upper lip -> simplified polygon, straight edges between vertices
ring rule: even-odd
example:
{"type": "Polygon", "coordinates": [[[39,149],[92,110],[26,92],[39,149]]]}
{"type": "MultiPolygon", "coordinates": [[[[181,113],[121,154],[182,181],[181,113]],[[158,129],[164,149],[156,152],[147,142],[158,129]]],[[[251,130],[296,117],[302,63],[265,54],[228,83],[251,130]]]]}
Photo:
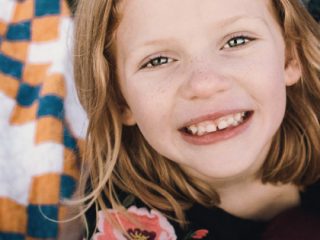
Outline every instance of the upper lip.
{"type": "Polygon", "coordinates": [[[236,113],[252,111],[253,110],[245,109],[234,109],[232,110],[227,110],[223,111],[215,112],[209,114],[205,114],[198,117],[193,118],[190,120],[184,123],[179,129],[181,130],[189,126],[197,124],[201,122],[208,121],[213,121],[222,117],[225,116],[232,114],[236,114],[236,113]]]}

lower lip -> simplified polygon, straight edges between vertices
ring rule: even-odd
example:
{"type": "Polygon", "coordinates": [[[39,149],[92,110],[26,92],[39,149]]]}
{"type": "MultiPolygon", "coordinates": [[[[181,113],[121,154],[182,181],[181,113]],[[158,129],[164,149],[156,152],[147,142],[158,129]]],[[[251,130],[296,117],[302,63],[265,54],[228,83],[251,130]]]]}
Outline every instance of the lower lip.
{"type": "Polygon", "coordinates": [[[225,130],[211,133],[202,136],[192,135],[188,134],[184,132],[181,132],[182,136],[185,141],[194,145],[207,145],[212,144],[232,138],[240,134],[246,130],[249,126],[251,122],[253,116],[253,112],[244,122],[237,126],[229,128],[225,130]]]}

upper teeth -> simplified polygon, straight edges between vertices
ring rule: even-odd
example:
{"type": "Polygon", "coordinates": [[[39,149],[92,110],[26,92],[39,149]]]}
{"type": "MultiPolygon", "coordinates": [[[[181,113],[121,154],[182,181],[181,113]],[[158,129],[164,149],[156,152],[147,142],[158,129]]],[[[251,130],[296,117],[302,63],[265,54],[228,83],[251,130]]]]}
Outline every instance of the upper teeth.
{"type": "Polygon", "coordinates": [[[240,124],[242,122],[245,115],[245,112],[239,112],[241,113],[232,114],[225,116],[215,120],[205,121],[197,124],[193,124],[193,125],[187,127],[188,131],[194,135],[202,136],[203,135],[207,133],[215,132],[218,130],[226,129],[230,126],[236,126],[240,124]]]}

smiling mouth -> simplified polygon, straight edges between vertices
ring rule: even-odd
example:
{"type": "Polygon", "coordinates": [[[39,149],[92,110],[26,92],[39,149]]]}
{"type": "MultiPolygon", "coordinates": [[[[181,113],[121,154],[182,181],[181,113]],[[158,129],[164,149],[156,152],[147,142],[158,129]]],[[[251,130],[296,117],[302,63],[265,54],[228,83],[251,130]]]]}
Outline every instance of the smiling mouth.
{"type": "Polygon", "coordinates": [[[242,125],[253,115],[253,111],[241,111],[243,112],[232,113],[234,114],[229,114],[213,120],[207,120],[184,127],[179,130],[185,135],[187,135],[191,137],[201,137],[209,135],[220,134],[224,133],[222,132],[227,132],[238,127],[242,125]]]}

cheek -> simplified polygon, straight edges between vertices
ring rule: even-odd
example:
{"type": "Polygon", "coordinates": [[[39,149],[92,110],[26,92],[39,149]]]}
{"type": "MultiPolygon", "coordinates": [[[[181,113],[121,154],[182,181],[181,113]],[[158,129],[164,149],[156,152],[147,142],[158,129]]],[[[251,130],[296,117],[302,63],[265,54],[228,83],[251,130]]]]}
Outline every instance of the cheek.
{"type": "Polygon", "coordinates": [[[263,86],[261,88],[261,96],[263,96],[266,102],[270,102],[271,107],[275,108],[275,109],[279,108],[283,108],[285,107],[286,99],[286,92],[285,75],[284,68],[281,67],[280,63],[277,65],[273,63],[273,66],[264,71],[264,78],[263,82],[264,82],[263,86]],[[272,103],[277,105],[272,105],[272,103]]]}
{"type": "Polygon", "coordinates": [[[247,84],[253,92],[255,92],[256,97],[264,101],[268,101],[272,102],[274,101],[283,102],[285,98],[285,87],[286,89],[285,80],[284,62],[284,58],[281,53],[280,55],[273,51],[261,53],[259,58],[257,58],[253,61],[247,64],[248,68],[244,74],[248,75],[242,78],[247,79],[251,82],[247,84]]]}
{"type": "Polygon", "coordinates": [[[163,155],[169,157],[165,154],[168,153],[168,144],[173,145],[172,140],[174,137],[175,130],[172,124],[173,120],[172,107],[172,101],[169,96],[165,97],[161,95],[161,97],[152,95],[146,93],[140,95],[135,98],[129,99],[130,105],[133,115],[140,130],[142,134],[148,143],[159,153],[163,155]]]}
{"type": "Polygon", "coordinates": [[[274,50],[270,50],[269,52],[265,51],[260,53],[258,57],[246,63],[246,67],[242,69],[241,83],[243,88],[249,93],[255,104],[257,109],[264,117],[264,125],[269,125],[272,129],[278,126],[282,120],[285,111],[286,101],[286,88],[285,81],[284,60],[283,56],[274,50]]]}
{"type": "Polygon", "coordinates": [[[168,105],[168,100],[164,101],[166,98],[158,96],[147,91],[141,91],[135,92],[131,91],[131,93],[127,101],[130,108],[132,112],[133,116],[137,123],[143,135],[148,135],[158,131],[156,130],[163,127],[163,125],[168,125],[169,121],[168,116],[168,112],[170,112],[168,105]]]}
{"type": "Polygon", "coordinates": [[[129,79],[123,84],[125,88],[125,98],[132,112],[134,117],[142,131],[145,130],[150,130],[146,128],[152,128],[156,125],[168,124],[169,118],[170,113],[173,105],[174,88],[169,86],[166,79],[161,79],[159,80],[153,76],[148,75],[147,76],[141,76],[133,77],[129,79]]]}
{"type": "Polygon", "coordinates": [[[269,68],[261,69],[261,84],[256,84],[255,86],[257,89],[258,94],[256,97],[258,98],[258,102],[264,121],[265,130],[273,134],[277,131],[283,119],[285,113],[286,103],[286,87],[284,77],[284,72],[279,65],[274,64],[272,67],[269,62],[269,68]]]}

